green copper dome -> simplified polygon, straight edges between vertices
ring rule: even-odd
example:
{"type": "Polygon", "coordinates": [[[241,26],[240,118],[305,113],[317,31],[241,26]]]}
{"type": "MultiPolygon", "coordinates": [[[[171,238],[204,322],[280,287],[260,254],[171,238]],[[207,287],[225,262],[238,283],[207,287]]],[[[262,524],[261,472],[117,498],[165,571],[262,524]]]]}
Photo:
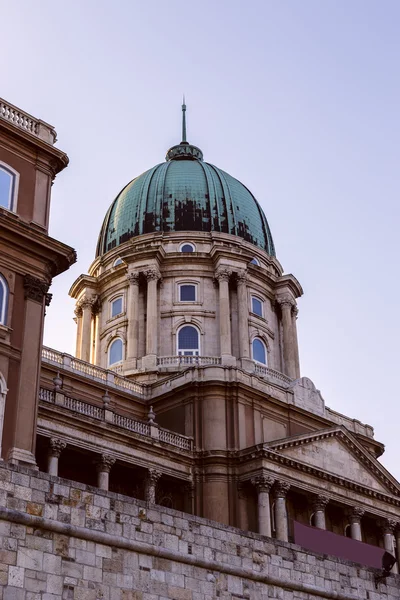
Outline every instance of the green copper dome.
{"type": "Polygon", "coordinates": [[[101,255],[117,247],[133,237],[148,233],[159,232],[198,231],[227,233],[238,236],[264,250],[270,255],[275,256],[274,244],[266,218],[258,202],[247,188],[235,178],[211,164],[204,162],[201,150],[186,142],[186,124],[183,120],[183,142],[168,151],[165,163],[159,164],[131,181],[117,196],[107,213],[100,233],[96,256],[101,255]]]}

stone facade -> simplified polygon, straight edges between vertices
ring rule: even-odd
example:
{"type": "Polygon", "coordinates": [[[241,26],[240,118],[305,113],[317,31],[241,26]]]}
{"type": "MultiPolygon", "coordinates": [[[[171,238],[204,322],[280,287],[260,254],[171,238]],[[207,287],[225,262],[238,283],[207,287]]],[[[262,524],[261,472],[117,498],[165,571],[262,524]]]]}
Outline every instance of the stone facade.
{"type": "Polygon", "coordinates": [[[227,600],[280,598],[286,600],[317,600],[323,598],[341,600],[398,600],[400,576],[390,576],[382,583],[374,583],[378,572],[330,556],[311,553],[298,546],[274,540],[140,501],[22,468],[1,466],[0,471],[1,490],[0,525],[0,599],[5,600],[98,600],[212,600],[222,598],[227,600]]]}

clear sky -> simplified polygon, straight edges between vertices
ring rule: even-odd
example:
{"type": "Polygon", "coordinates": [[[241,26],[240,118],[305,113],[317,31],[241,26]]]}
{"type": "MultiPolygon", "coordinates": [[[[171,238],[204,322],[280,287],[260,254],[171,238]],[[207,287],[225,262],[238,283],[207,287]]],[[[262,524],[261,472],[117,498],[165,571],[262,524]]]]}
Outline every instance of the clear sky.
{"type": "Polygon", "coordinates": [[[292,0],[205,0],[198,2],[139,0],[71,0],[62,3],[51,0],[1,0],[0,96],[57,127],[60,148],[68,153],[71,165],[54,181],[50,234],[78,249],[78,264],[56,279],[51,289],[54,296],[46,318],[45,344],[73,354],[75,338],[74,303],[67,295],[70,285],[93,261],[98,233],[108,206],[123,186],[134,177],[163,160],[167,148],[180,141],[180,106],[183,91],[187,96],[188,140],[202,148],[206,159],[240,179],[258,198],[269,220],[280,262],[301,281],[305,294],[299,302],[299,332],[302,372],[315,382],[329,407],[375,426],[376,438],[387,445],[381,462],[400,479],[399,448],[400,414],[398,379],[400,370],[399,264],[400,10],[399,0],[292,0]]]}

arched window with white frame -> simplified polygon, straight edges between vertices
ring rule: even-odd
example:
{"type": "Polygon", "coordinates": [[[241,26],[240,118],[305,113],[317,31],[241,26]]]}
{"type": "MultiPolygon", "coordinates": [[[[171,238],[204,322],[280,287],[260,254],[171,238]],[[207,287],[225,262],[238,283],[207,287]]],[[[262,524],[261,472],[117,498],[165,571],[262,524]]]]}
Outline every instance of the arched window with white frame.
{"type": "Polygon", "coordinates": [[[177,354],[181,356],[200,356],[200,336],[199,332],[197,328],[191,325],[184,325],[178,330],[177,339],[177,354]]]}
{"type": "Polygon", "coordinates": [[[113,318],[117,316],[122,314],[124,309],[123,304],[123,297],[122,295],[117,297],[110,301],[111,309],[111,318],[113,318]]]}
{"type": "Polygon", "coordinates": [[[109,347],[108,354],[108,365],[113,366],[123,361],[123,350],[124,346],[121,338],[117,338],[112,341],[109,347]]]}
{"type": "Polygon", "coordinates": [[[256,315],[262,317],[264,316],[264,302],[258,297],[253,295],[251,298],[251,312],[256,315]]]}
{"type": "Polygon", "coordinates": [[[267,349],[265,344],[260,338],[256,337],[252,343],[252,356],[254,361],[267,366],[267,349]]]}
{"type": "Polygon", "coordinates": [[[6,164],[0,162],[0,207],[4,208],[11,211],[15,211],[16,209],[19,177],[19,173],[6,164]]]}
{"type": "Polygon", "coordinates": [[[9,292],[8,286],[6,281],[4,277],[0,273],[0,325],[6,325],[7,317],[8,300],[9,292]]]}

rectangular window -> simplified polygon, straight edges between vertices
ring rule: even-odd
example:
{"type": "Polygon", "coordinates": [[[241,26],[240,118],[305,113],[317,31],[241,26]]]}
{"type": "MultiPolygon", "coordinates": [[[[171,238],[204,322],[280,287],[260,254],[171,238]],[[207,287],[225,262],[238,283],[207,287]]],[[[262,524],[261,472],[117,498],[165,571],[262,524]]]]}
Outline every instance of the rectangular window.
{"type": "Polygon", "coordinates": [[[263,302],[257,298],[256,297],[252,297],[252,312],[257,315],[262,317],[263,315],[263,302]]]}
{"type": "Polygon", "coordinates": [[[196,285],[184,284],[183,284],[179,286],[179,298],[181,302],[195,302],[196,300],[196,285]]]}
{"type": "Polygon", "coordinates": [[[119,297],[112,302],[111,311],[111,317],[114,317],[122,313],[122,297],[119,297]]]}

